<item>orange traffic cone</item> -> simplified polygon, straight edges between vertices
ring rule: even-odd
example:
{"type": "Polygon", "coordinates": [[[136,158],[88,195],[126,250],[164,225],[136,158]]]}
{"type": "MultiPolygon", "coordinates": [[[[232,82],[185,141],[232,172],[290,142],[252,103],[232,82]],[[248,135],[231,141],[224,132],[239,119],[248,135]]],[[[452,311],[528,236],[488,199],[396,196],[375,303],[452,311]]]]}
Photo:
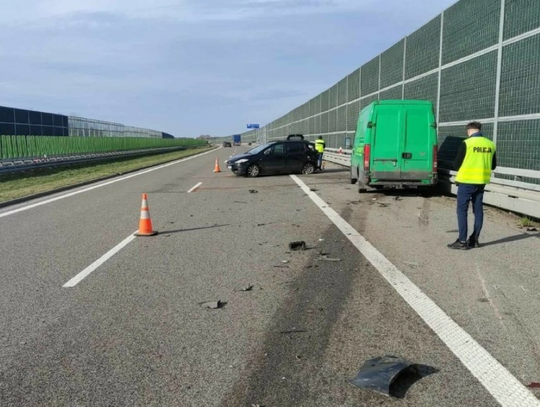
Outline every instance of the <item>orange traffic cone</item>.
{"type": "Polygon", "coordinates": [[[139,231],[134,235],[139,236],[152,236],[157,234],[158,232],[153,230],[152,225],[152,221],[151,221],[149,209],[147,201],[147,194],[143,192],[142,199],[141,212],[139,224],[139,231]]]}
{"type": "Polygon", "coordinates": [[[215,167],[213,172],[216,173],[222,172],[221,171],[219,165],[218,159],[216,157],[215,163],[215,167]]]}

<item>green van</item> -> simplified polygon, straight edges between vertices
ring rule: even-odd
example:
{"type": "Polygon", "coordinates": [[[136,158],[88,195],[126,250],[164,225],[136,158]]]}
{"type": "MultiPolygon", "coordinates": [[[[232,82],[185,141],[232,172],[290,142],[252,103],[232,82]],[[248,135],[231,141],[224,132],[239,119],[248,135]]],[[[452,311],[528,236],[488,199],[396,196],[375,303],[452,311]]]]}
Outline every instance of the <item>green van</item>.
{"type": "Polygon", "coordinates": [[[364,108],[360,113],[357,126],[351,159],[350,178],[352,184],[358,183],[359,192],[365,192],[369,186],[378,189],[386,187],[405,188],[416,188],[420,186],[434,186],[437,182],[437,161],[438,147],[435,117],[433,111],[433,106],[430,101],[416,100],[381,100],[372,103],[364,108]]]}

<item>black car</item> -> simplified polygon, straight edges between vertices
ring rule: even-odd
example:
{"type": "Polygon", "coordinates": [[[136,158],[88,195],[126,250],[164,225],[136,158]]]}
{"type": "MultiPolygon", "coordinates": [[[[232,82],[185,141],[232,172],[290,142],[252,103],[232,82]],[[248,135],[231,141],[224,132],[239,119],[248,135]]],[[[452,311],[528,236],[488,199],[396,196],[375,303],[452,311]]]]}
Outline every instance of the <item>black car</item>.
{"type": "Polygon", "coordinates": [[[250,177],[257,177],[258,175],[298,173],[309,174],[314,173],[317,163],[317,154],[314,144],[307,141],[299,140],[289,140],[285,141],[276,141],[261,145],[241,155],[231,157],[226,163],[228,168],[237,175],[246,175],[250,177]]]}
{"type": "Polygon", "coordinates": [[[224,141],[223,143],[223,147],[232,147],[232,146],[231,142],[224,141]]]}

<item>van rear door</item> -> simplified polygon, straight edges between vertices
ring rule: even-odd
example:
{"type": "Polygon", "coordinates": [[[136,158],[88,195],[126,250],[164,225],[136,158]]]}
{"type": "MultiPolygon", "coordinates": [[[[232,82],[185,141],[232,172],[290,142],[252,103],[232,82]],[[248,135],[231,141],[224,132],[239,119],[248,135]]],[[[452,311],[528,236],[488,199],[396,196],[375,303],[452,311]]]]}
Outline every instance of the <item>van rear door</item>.
{"type": "Polygon", "coordinates": [[[402,106],[398,104],[388,105],[380,104],[376,105],[375,124],[371,146],[371,157],[370,174],[372,179],[390,179],[395,180],[400,178],[400,166],[402,135],[403,131],[402,106]]]}
{"type": "Polygon", "coordinates": [[[403,140],[403,151],[401,155],[401,169],[402,175],[401,179],[408,180],[424,180],[432,177],[433,169],[433,148],[436,143],[436,134],[433,126],[434,118],[431,108],[426,105],[414,105],[404,105],[403,110],[405,134],[403,140]]]}

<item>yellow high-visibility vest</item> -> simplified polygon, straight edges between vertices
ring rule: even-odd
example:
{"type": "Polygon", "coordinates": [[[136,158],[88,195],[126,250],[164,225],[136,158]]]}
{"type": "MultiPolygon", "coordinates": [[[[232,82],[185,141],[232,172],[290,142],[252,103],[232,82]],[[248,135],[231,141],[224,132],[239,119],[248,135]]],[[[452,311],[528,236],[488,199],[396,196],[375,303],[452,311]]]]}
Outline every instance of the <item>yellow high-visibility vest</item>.
{"type": "Polygon", "coordinates": [[[456,182],[467,184],[489,184],[491,177],[493,155],[495,154],[496,148],[495,144],[490,140],[484,137],[477,136],[475,137],[471,137],[465,140],[466,146],[467,148],[465,157],[456,177],[456,182]]]}
{"type": "Polygon", "coordinates": [[[325,144],[324,140],[320,139],[317,139],[315,142],[315,146],[316,150],[320,153],[322,153],[324,152],[325,144]]]}

